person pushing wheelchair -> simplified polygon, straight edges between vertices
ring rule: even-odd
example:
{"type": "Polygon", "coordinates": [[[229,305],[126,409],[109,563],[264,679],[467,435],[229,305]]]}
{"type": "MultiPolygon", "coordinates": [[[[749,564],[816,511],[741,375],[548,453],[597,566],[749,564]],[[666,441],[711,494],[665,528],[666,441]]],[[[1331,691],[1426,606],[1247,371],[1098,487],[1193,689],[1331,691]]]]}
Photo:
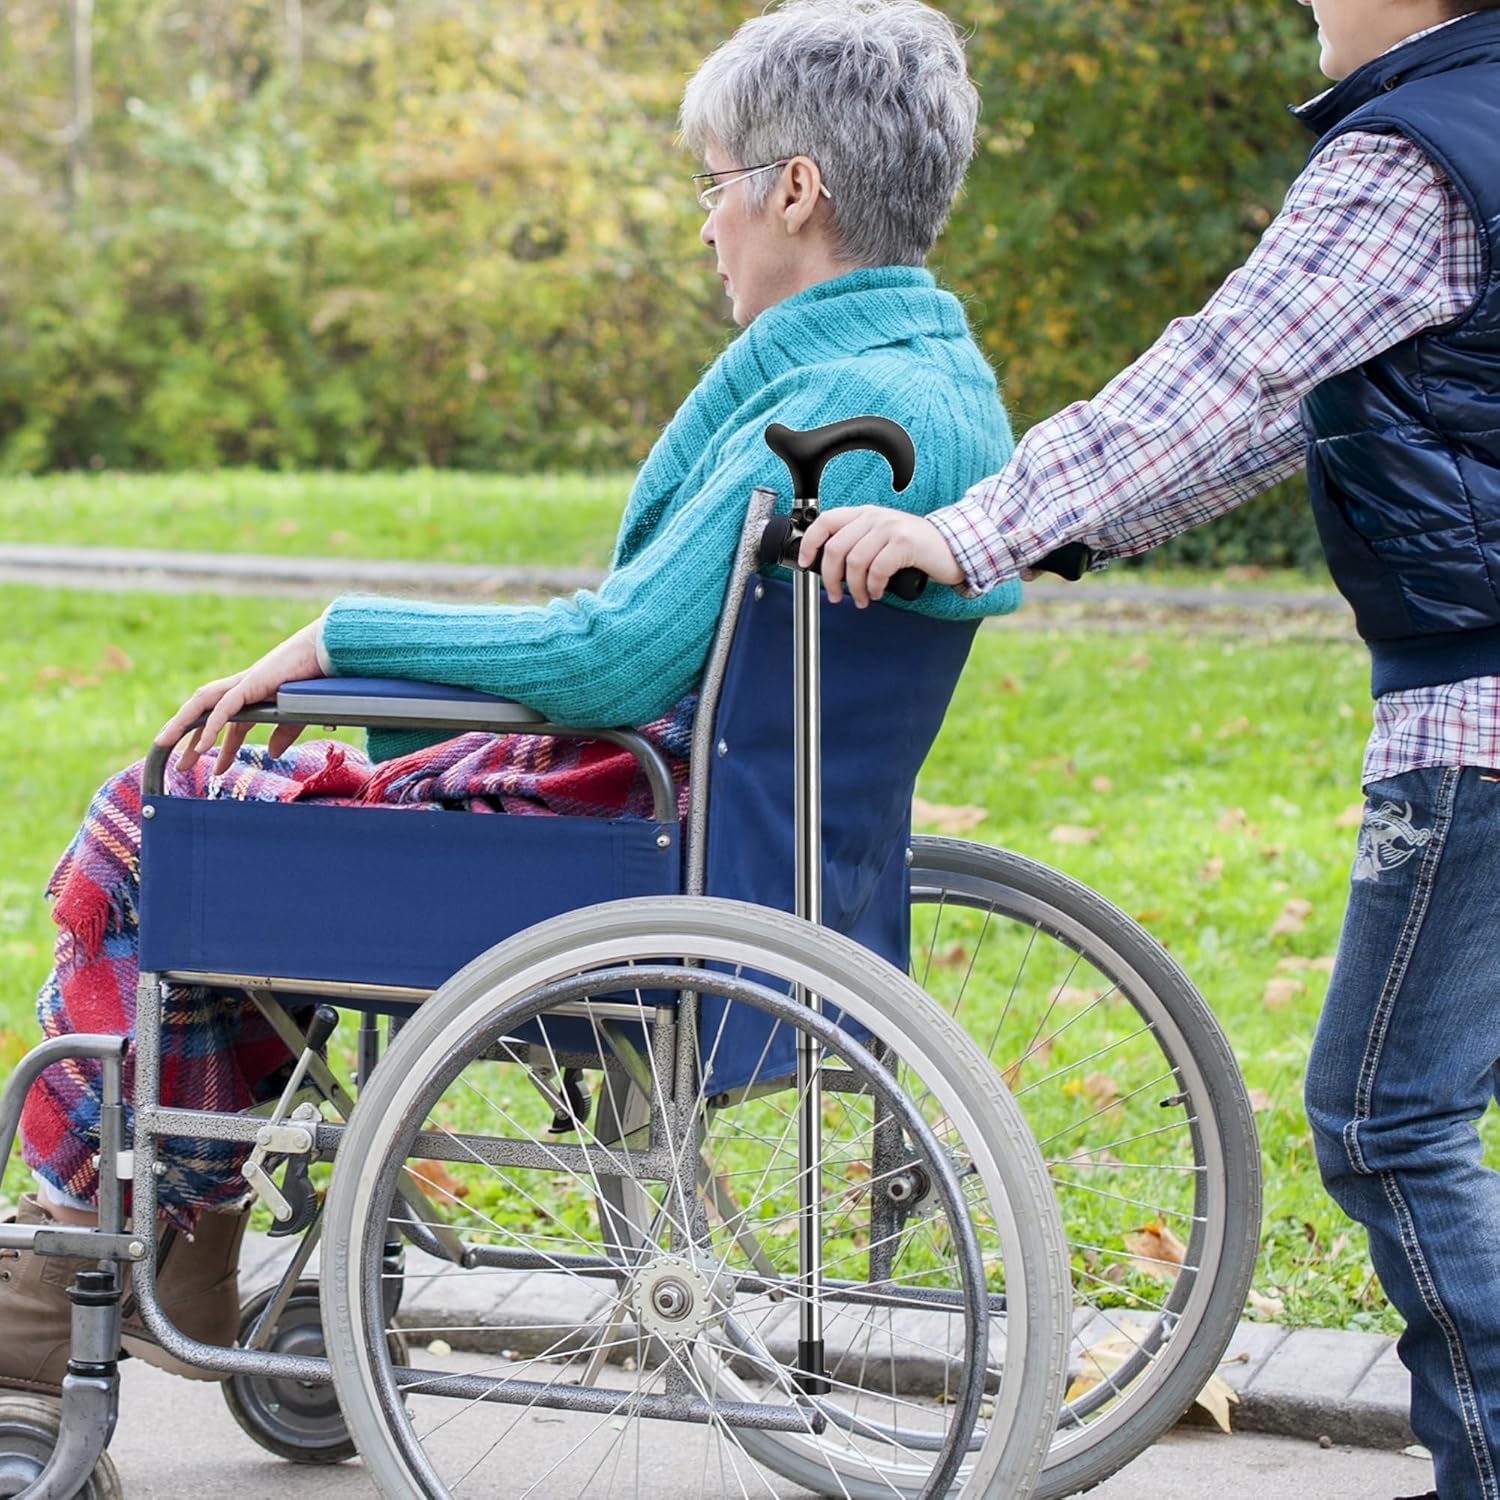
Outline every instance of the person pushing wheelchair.
{"type": "Polygon", "coordinates": [[[1398,1350],[1412,1377],[1412,1428],[1433,1454],[1438,1489],[1422,1500],[1500,1500],[1500,1176],[1483,1165],[1476,1127],[1500,1080],[1500,944],[1495,943],[1494,892],[1500,877],[1500,348],[1500,0],[1304,0],[1319,21],[1323,71],[1337,84],[1295,112],[1318,142],[1254,253],[1196,316],[1176,320],[1147,353],[1101,392],[1031,429],[1006,467],[925,519],[861,505],[822,516],[802,544],[804,566],[825,546],[822,571],[831,595],[878,600],[894,571],[911,565],[974,595],[1043,566],[1077,577],[1082,567],[1137,553],[1235,506],[1305,465],[1325,555],[1373,656],[1374,723],[1361,776],[1367,799],[1338,957],[1307,1068],[1306,1104],[1324,1184],[1343,1209],[1367,1228],[1374,1269],[1407,1325],[1398,1350]]]}

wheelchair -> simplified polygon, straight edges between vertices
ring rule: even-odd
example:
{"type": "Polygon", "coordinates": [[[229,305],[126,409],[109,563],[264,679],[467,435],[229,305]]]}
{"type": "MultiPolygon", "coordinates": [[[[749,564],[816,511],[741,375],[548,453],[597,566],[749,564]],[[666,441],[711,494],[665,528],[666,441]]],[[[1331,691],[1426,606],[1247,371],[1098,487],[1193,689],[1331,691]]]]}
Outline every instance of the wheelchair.
{"type": "Polygon", "coordinates": [[[1181,970],[1134,923],[1065,877],[998,849],[909,835],[911,791],[971,645],[973,628],[894,610],[820,605],[816,573],[766,576],[763,564],[789,561],[833,454],[866,446],[911,473],[899,428],[861,419],[776,439],[798,497],[791,517],[773,517],[774,494],[755,491],[695,719],[686,824],[662,755],[638,733],[547,724],[520,704],[427,684],[336,679],[287,686],[251,720],[604,737],[631,750],[653,786],[652,820],[391,815],[389,810],[200,801],[163,795],[166,753],[149,758],[143,797],[141,957],[133,1128],[127,1140],[119,1039],[70,1036],[34,1048],[0,1096],[0,1145],[8,1156],[26,1087],[62,1057],[100,1058],[105,1076],[98,1230],[0,1226],[0,1244],[98,1260],[74,1279],[74,1349],[59,1419],[33,1400],[0,1397],[0,1495],[117,1494],[106,1450],[116,1406],[120,1266],[166,1352],[219,1374],[236,1420],[272,1453],[314,1464],[360,1455],[383,1494],[640,1492],[663,1445],[700,1444],[704,1491],[882,1495],[1067,1495],[1107,1477],[1180,1416],[1223,1353],[1254,1268],[1259,1196],[1253,1120],[1227,1044],[1181,970]],[[161,1140],[197,1136],[247,1146],[246,1178],[297,1245],[277,1284],[249,1303],[235,1349],[192,1343],[161,1315],[149,1238],[128,1229],[123,1182],[132,1181],[135,1223],[155,1222],[161,1140]],[[162,986],[212,984],[250,995],[298,1060],[269,1116],[216,1116],[158,1102],[162,986]],[[288,911],[267,931],[206,873],[233,867],[237,889],[274,888],[290,848],[318,861],[321,887],[354,895],[288,911]],[[456,1275],[478,1280],[497,1315],[462,1330],[430,1316],[430,1290],[456,1275]],[[341,1009],[358,1016],[357,1097],[324,1056],[341,1009]],[[519,1481],[516,1453],[546,1450],[519,1481]]]}

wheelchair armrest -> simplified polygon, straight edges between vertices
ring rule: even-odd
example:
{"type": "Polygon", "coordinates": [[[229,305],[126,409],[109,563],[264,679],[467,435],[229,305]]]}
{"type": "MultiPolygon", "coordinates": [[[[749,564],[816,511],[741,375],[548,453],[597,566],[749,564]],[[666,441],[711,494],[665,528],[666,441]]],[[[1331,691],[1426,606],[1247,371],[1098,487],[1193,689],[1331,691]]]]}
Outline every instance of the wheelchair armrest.
{"type": "Polygon", "coordinates": [[[518,702],[474,690],[402,679],[337,677],[283,683],[274,702],[277,715],[284,720],[364,725],[377,719],[382,727],[410,721],[442,727],[468,727],[492,731],[531,729],[546,722],[544,716],[518,702]]]}
{"type": "MultiPolygon", "coordinates": [[[[283,683],[275,700],[245,707],[233,720],[259,724],[295,723],[368,728],[428,728],[458,732],[477,731],[493,733],[526,732],[560,737],[604,740],[630,752],[645,773],[653,795],[655,821],[666,824],[677,822],[677,793],[672,771],[662,752],[636,729],[561,725],[516,701],[468,689],[401,679],[334,677],[283,683]]],[[[151,797],[163,793],[169,748],[153,745],[145,761],[142,793],[151,797]]]]}

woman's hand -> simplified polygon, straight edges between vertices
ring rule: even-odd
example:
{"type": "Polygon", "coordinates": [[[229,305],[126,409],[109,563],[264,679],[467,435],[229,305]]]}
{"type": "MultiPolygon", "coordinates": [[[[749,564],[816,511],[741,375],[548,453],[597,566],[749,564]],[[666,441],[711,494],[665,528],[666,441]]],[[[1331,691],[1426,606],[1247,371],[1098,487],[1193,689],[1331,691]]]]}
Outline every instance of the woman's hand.
{"type": "MultiPolygon", "coordinates": [[[[154,742],[159,746],[174,746],[195,719],[208,712],[207,722],[179,757],[178,766],[184,771],[213,746],[221,730],[228,727],[213,770],[216,775],[227,770],[253,725],[246,723],[228,724],[229,719],[243,708],[272,698],[283,683],[324,676],[318,663],[316,644],[322,621],[314,621],[269,651],[247,670],[210,682],[197,690],[159,732],[154,742]]],[[[303,725],[275,725],[267,748],[273,757],[281,754],[301,735],[303,725]]]]}
{"type": "Polygon", "coordinates": [[[809,567],[821,546],[824,550],[821,573],[830,599],[837,604],[845,587],[860,608],[881,598],[892,576],[902,568],[915,566],[937,583],[962,584],[964,576],[941,533],[924,518],[886,507],[866,505],[824,510],[803,537],[798,565],[809,567]]]}

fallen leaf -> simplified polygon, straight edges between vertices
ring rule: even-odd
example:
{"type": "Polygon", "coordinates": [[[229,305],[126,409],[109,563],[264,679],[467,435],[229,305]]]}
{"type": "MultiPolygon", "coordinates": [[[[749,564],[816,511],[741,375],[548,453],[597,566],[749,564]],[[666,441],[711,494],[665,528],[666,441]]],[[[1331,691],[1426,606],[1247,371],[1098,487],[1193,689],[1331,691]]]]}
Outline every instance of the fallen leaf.
{"type": "Polygon", "coordinates": [[[1000,678],[999,688],[1002,693],[1015,694],[1021,692],[1021,685],[1015,677],[1009,674],[1005,674],[1000,678]]]}
{"type": "Polygon", "coordinates": [[[1248,1304],[1252,1310],[1269,1320],[1274,1321],[1280,1319],[1284,1311],[1284,1303],[1282,1298],[1264,1296],[1252,1288],[1248,1294],[1248,1304]]]}
{"type": "Polygon", "coordinates": [[[1267,982],[1263,996],[1264,1008],[1274,1011],[1283,1007],[1306,987],[1301,981],[1288,978],[1274,978],[1267,982]]]}
{"type": "Polygon", "coordinates": [[[1359,828],[1363,824],[1365,812],[1365,805],[1360,803],[1350,805],[1334,819],[1334,827],[1341,829],[1359,828]]]}
{"type": "Polygon", "coordinates": [[[1101,794],[1107,794],[1113,792],[1114,784],[1109,777],[1100,775],[1092,778],[1090,785],[1092,790],[1101,794]]]}
{"type": "Polygon", "coordinates": [[[1217,881],[1223,874],[1225,862],[1221,857],[1214,856],[1206,860],[1199,872],[1200,881],[1208,882],[1217,881]]]}
{"type": "Polygon", "coordinates": [[[1103,993],[1102,989],[1068,985],[1061,985],[1049,995],[1049,1002],[1056,1005],[1079,1006],[1091,1004],[1101,998],[1103,993]]]}
{"type": "Polygon", "coordinates": [[[932,955],[931,962],[935,967],[944,968],[955,967],[967,964],[970,956],[970,948],[962,941],[955,941],[944,949],[932,955]]]}
{"type": "Polygon", "coordinates": [[[289,517],[276,522],[272,528],[278,535],[287,536],[296,534],[300,528],[300,523],[294,518],[289,517]]]}
{"type": "Polygon", "coordinates": [[[1260,1113],[1271,1107],[1273,1101],[1270,1094],[1264,1088],[1254,1088],[1248,1091],[1247,1098],[1253,1113],[1260,1113]]]}
{"type": "Polygon", "coordinates": [[[466,1198],[470,1190],[467,1184],[460,1181],[441,1161],[434,1159],[417,1160],[407,1166],[407,1171],[424,1186],[433,1190],[442,1198],[446,1200],[466,1198]]]}
{"type": "Polygon", "coordinates": [[[1296,896],[1288,900],[1269,930],[1269,935],[1274,936],[1301,932],[1305,926],[1306,920],[1313,910],[1312,903],[1296,896]]]}
{"type": "Polygon", "coordinates": [[[1248,816],[1244,808],[1231,808],[1224,811],[1216,822],[1216,827],[1222,831],[1230,831],[1248,825],[1248,816]]]}
{"type": "Polygon", "coordinates": [[[130,672],[134,664],[132,658],[118,646],[108,642],[104,648],[98,668],[101,672],[130,672]]]}
{"type": "Polygon", "coordinates": [[[1100,831],[1096,828],[1074,825],[1059,825],[1051,830],[1049,838],[1052,842],[1069,845],[1086,845],[1097,839],[1100,831]]]}
{"type": "Polygon", "coordinates": [[[1116,1081],[1105,1072],[1092,1072],[1082,1080],[1082,1091],[1098,1109],[1107,1109],[1113,1107],[1119,1102],[1120,1090],[1116,1081]]]}
{"type": "Polygon", "coordinates": [[[1130,1254],[1130,1262],[1150,1277],[1163,1281],[1173,1281],[1186,1256],[1186,1246],[1161,1220],[1154,1220],[1149,1223],[1125,1234],[1122,1241],[1130,1254]]]}
{"type": "Polygon", "coordinates": [[[1277,972],[1307,971],[1311,970],[1330,972],[1334,967],[1336,959],[1332,955],[1315,958],[1310,958],[1299,956],[1288,956],[1278,960],[1276,966],[1277,972]]]}
{"type": "Polygon", "coordinates": [[[1138,923],[1147,924],[1159,921],[1165,918],[1168,914],[1166,909],[1157,907],[1139,910],[1134,913],[1134,918],[1138,923]]]}
{"type": "Polygon", "coordinates": [[[1226,1434],[1231,1433],[1230,1405],[1238,1403],[1239,1397],[1222,1377],[1214,1374],[1196,1398],[1196,1404],[1207,1410],[1217,1426],[1226,1434]]]}
{"type": "Polygon", "coordinates": [[[932,804],[920,798],[914,798],[912,804],[912,818],[915,823],[934,828],[938,833],[951,835],[963,833],[975,827],[989,816],[987,809],[981,806],[932,804]]]}
{"type": "Polygon", "coordinates": [[[1252,727],[1248,718],[1242,715],[1238,718],[1220,726],[1216,732],[1219,739],[1240,736],[1249,733],[1252,727]]]}
{"type": "Polygon", "coordinates": [[[1138,1351],[1147,1332],[1126,1319],[1117,1329],[1095,1343],[1082,1349],[1079,1356],[1080,1368],[1067,1389],[1065,1400],[1071,1402],[1085,1394],[1110,1376],[1138,1351]]]}

